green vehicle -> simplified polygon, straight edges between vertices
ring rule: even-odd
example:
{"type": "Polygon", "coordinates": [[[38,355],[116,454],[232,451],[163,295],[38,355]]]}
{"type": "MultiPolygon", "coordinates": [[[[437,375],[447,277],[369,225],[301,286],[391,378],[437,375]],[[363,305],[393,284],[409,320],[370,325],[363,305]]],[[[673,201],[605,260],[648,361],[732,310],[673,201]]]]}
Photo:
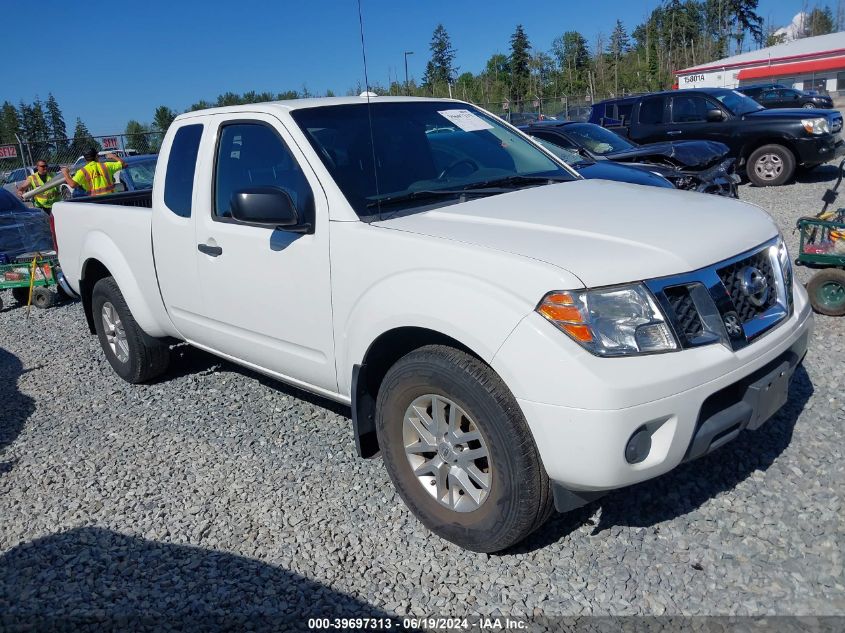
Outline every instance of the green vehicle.
{"type": "MultiPolygon", "coordinates": [[[[38,308],[45,309],[51,307],[58,302],[58,294],[52,290],[50,286],[58,286],[58,261],[55,255],[43,256],[36,254],[31,254],[17,257],[14,262],[0,265],[0,290],[11,289],[13,296],[18,303],[24,305],[29,303],[31,290],[31,303],[38,308]]],[[[2,299],[0,299],[0,309],[2,309],[2,299]]]]}
{"type": "Polygon", "coordinates": [[[833,187],[826,191],[822,199],[825,204],[818,216],[799,218],[796,226],[800,232],[800,240],[799,253],[795,263],[822,269],[813,276],[807,286],[810,302],[815,311],[828,316],[845,316],[845,209],[841,208],[834,211],[827,211],[828,207],[836,200],[845,169],[845,159],[839,164],[839,176],[833,187]]]}

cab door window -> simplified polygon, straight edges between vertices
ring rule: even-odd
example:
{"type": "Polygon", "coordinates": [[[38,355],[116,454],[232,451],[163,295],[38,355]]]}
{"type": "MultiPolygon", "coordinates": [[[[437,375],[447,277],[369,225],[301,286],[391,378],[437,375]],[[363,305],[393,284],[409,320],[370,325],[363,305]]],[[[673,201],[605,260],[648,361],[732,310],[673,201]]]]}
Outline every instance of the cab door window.
{"type": "Polygon", "coordinates": [[[231,201],[234,194],[243,189],[262,186],[276,187],[285,191],[289,194],[301,218],[313,218],[313,194],[304,174],[286,145],[272,127],[259,123],[233,123],[222,127],[219,137],[216,159],[213,218],[224,222],[231,217],[231,201]]]}
{"type": "Polygon", "coordinates": [[[672,123],[678,123],[705,122],[707,119],[707,112],[714,107],[704,97],[697,95],[685,95],[672,97],[672,123]]]}
{"type": "Polygon", "coordinates": [[[664,97],[649,97],[642,100],[639,111],[639,123],[647,125],[655,125],[663,123],[664,97]]]}

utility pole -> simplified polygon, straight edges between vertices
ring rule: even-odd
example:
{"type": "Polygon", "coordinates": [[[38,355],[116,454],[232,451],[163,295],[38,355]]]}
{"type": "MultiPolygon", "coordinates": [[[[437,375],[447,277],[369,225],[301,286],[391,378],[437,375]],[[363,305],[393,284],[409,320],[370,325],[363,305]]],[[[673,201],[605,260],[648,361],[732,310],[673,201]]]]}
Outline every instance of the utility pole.
{"type": "Polygon", "coordinates": [[[405,51],[404,54],[405,76],[405,83],[406,95],[410,96],[409,95],[409,90],[408,67],[408,56],[415,53],[412,51],[405,51]]]}

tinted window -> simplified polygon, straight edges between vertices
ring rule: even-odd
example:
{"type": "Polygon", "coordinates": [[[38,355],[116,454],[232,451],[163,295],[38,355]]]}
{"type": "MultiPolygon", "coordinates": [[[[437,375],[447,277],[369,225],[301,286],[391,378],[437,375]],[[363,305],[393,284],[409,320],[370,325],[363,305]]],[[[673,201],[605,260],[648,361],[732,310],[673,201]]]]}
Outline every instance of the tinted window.
{"type": "Polygon", "coordinates": [[[617,106],[617,117],[623,121],[623,122],[627,122],[631,120],[633,108],[633,103],[622,103],[617,106]]]}
{"type": "Polygon", "coordinates": [[[312,193],[304,174],[282,140],[272,128],[261,124],[241,123],[224,126],[221,133],[218,146],[215,180],[215,200],[214,213],[219,217],[231,217],[231,201],[233,194],[242,189],[260,186],[276,187],[286,190],[299,213],[309,216],[312,203],[312,193]]]}
{"type": "MultiPolygon", "coordinates": [[[[404,199],[398,203],[409,209],[420,207],[420,202],[406,197],[417,191],[454,191],[483,184],[492,180],[526,175],[570,179],[572,175],[537,147],[503,125],[498,117],[491,117],[467,104],[433,101],[429,102],[387,102],[331,106],[293,110],[292,114],[350,204],[360,216],[378,216],[385,198],[404,199]]],[[[448,195],[443,195],[444,205],[449,203],[448,195]]],[[[390,207],[391,213],[400,207],[390,207]]]]}
{"type": "Polygon", "coordinates": [[[635,145],[612,131],[590,123],[577,123],[566,127],[566,133],[579,145],[584,147],[592,153],[601,155],[634,149],[635,145]]]}
{"type": "Polygon", "coordinates": [[[640,124],[657,124],[662,123],[663,117],[663,111],[664,97],[652,97],[643,99],[640,106],[639,117],[640,124]]]}
{"type": "Polygon", "coordinates": [[[539,138],[550,142],[558,147],[566,148],[574,150],[578,148],[569,140],[559,135],[542,130],[538,131],[533,130],[529,133],[534,137],[539,138]]]}
{"type": "Polygon", "coordinates": [[[744,93],[750,97],[755,98],[759,97],[762,92],[762,88],[741,88],[740,91],[744,93]]]}
{"type": "Polygon", "coordinates": [[[693,95],[688,96],[675,96],[672,100],[672,120],[674,123],[695,122],[702,122],[706,121],[707,111],[710,106],[707,100],[701,96],[693,95]]]}
{"type": "Polygon", "coordinates": [[[182,217],[190,217],[191,213],[193,185],[199,144],[203,128],[202,124],[194,124],[181,127],[176,133],[169,155],[165,182],[164,201],[166,206],[174,213],[182,217]]]}

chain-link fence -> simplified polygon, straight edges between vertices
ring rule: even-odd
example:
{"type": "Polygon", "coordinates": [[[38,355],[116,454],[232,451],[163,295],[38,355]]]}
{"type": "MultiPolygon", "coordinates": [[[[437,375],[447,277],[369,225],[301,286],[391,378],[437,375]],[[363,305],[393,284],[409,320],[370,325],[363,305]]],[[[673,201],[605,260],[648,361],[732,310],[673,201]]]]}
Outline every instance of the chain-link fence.
{"type": "MultiPolygon", "coordinates": [[[[511,100],[492,102],[483,102],[476,104],[517,125],[527,124],[538,120],[551,119],[577,121],[586,121],[589,117],[593,103],[597,103],[605,99],[614,97],[614,95],[596,96],[592,99],[588,96],[578,96],[572,97],[564,95],[555,97],[531,98],[519,101],[511,100]]],[[[618,97],[629,96],[634,93],[623,91],[618,97]]]]}
{"type": "Polygon", "coordinates": [[[30,168],[40,160],[47,161],[52,171],[57,171],[61,166],[78,167],[84,164],[83,153],[92,146],[99,152],[102,160],[109,153],[114,153],[120,156],[127,156],[158,153],[164,135],[161,131],[136,134],[119,134],[95,137],[50,139],[38,140],[19,139],[17,143],[0,145],[0,182],[7,185],[9,181],[20,181],[20,170],[30,168]]]}

